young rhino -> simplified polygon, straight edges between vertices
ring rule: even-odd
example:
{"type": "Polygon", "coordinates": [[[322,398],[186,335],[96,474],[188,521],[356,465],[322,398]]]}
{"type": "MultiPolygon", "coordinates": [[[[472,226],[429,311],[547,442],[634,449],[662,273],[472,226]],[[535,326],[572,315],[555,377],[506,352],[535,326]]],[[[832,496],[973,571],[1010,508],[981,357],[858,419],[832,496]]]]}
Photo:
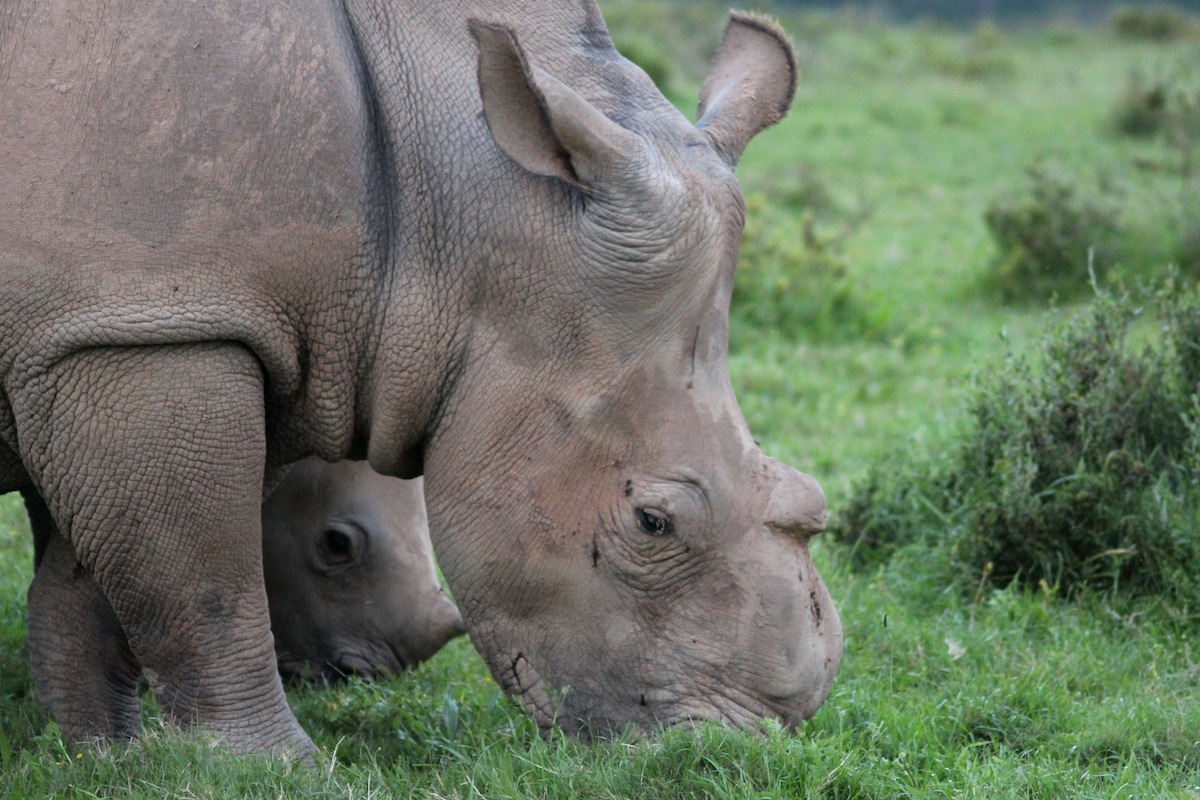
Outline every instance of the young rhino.
{"type": "Polygon", "coordinates": [[[432,656],[448,641],[466,631],[457,608],[440,589],[432,556],[421,479],[401,480],[379,476],[364,462],[345,461],[332,463],[309,457],[293,466],[262,505],[263,561],[271,624],[280,671],[287,677],[362,675],[374,677],[404,670],[432,656]]]}
{"type": "MultiPolygon", "coordinates": [[[[466,630],[456,606],[441,591],[434,568],[421,480],[382,478],[363,462],[326,462],[310,457],[293,466],[262,505],[264,574],[279,671],[290,678],[355,674],[377,677],[417,665],[466,630]]],[[[107,601],[83,569],[70,544],[59,534],[40,496],[24,493],[33,536],[37,577],[29,595],[35,605],[66,608],[73,601],[92,607],[107,607],[107,601]]],[[[78,650],[61,653],[73,674],[94,680],[84,694],[101,695],[112,682],[136,686],[143,667],[126,653],[111,651],[106,643],[118,634],[69,613],[54,614],[51,627],[84,643],[78,650]],[[105,665],[94,677],[87,671],[91,661],[105,665]]],[[[30,655],[40,696],[52,696],[61,689],[55,677],[64,671],[54,662],[47,663],[35,646],[30,655]]],[[[31,624],[31,638],[36,642],[44,626],[37,616],[31,624]]],[[[58,717],[92,734],[85,724],[60,711],[58,717]]],[[[122,711],[131,725],[138,715],[136,702],[122,711]]]]}

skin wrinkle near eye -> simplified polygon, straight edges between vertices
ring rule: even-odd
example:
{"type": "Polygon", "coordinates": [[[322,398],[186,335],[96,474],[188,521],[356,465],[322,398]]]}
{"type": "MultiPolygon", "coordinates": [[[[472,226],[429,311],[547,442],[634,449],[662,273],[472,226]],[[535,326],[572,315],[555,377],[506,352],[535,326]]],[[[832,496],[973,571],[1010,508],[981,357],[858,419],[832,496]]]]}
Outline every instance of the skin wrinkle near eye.
{"type": "Polygon", "coordinates": [[[642,598],[669,602],[696,580],[705,572],[705,557],[701,554],[678,548],[652,556],[648,556],[629,546],[620,534],[611,530],[604,531],[614,544],[605,554],[610,573],[624,585],[638,593],[642,598]]]}
{"type": "Polygon", "coordinates": [[[687,545],[703,550],[704,539],[698,532],[712,530],[712,508],[704,479],[700,475],[681,472],[676,476],[656,480],[652,482],[637,482],[631,499],[635,508],[648,508],[657,509],[667,514],[671,519],[673,534],[687,545]],[[682,493],[690,497],[681,504],[671,502],[670,493],[682,493]],[[689,513],[688,506],[702,510],[700,514],[689,513]]]}

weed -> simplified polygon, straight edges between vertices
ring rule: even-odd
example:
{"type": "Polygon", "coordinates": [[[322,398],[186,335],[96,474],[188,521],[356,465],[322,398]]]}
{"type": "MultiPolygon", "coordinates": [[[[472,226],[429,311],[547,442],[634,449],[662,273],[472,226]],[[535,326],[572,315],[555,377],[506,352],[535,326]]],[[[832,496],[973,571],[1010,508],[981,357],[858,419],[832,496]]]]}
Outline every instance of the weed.
{"type": "Polygon", "coordinates": [[[663,93],[669,92],[672,84],[673,70],[671,60],[653,41],[638,35],[626,35],[615,41],[615,45],[621,54],[641,68],[663,93]]]}
{"type": "Polygon", "coordinates": [[[1118,230],[1119,210],[1111,192],[1089,191],[1081,186],[1078,179],[1054,164],[1036,163],[1027,168],[1028,184],[1024,192],[995,199],[985,213],[985,223],[997,246],[997,253],[992,262],[991,280],[1006,300],[1042,299],[1054,294],[1078,294],[1086,287],[1089,267],[1103,267],[1110,263],[1118,230]]]}
{"type": "Polygon", "coordinates": [[[1130,74],[1125,89],[1116,102],[1112,113],[1114,129],[1125,135],[1139,137],[1156,135],[1164,129],[1168,116],[1168,102],[1172,92],[1168,81],[1164,77],[1150,79],[1139,69],[1130,74]]]}
{"type": "Polygon", "coordinates": [[[898,547],[919,544],[958,565],[963,575],[987,573],[994,584],[1046,582],[1068,592],[1081,585],[1155,595],[1194,605],[1200,597],[1200,583],[1191,567],[1200,559],[1200,498],[1196,496],[1200,419],[1195,387],[1200,383],[1200,293],[1169,281],[1144,301],[1156,309],[1161,328],[1158,344],[1136,347],[1132,330],[1144,310],[1127,295],[1104,295],[1041,343],[1038,360],[1011,356],[1000,369],[977,379],[970,410],[974,427],[939,462],[901,454],[883,470],[875,470],[835,522],[833,536],[854,546],[858,564],[879,563],[898,547]]]}
{"type": "Polygon", "coordinates": [[[799,216],[771,208],[763,195],[755,193],[747,197],[747,223],[744,231],[738,274],[734,286],[731,309],[734,324],[745,329],[774,331],[790,338],[815,340],[853,336],[881,336],[885,325],[856,297],[848,265],[840,246],[869,212],[864,210],[859,218],[844,221],[839,230],[830,232],[818,222],[813,212],[802,212],[799,216]]]}
{"type": "Polygon", "coordinates": [[[943,37],[929,38],[922,41],[924,59],[935,71],[952,78],[969,81],[983,81],[1009,78],[1016,74],[1017,64],[1013,57],[1004,47],[1004,38],[997,27],[985,25],[978,29],[973,39],[957,42],[951,47],[943,37]]]}
{"type": "Polygon", "coordinates": [[[1112,26],[1118,36],[1129,39],[1162,42],[1185,39],[1195,37],[1200,29],[1195,18],[1176,8],[1165,5],[1137,6],[1130,5],[1117,8],[1112,15],[1112,26]]]}

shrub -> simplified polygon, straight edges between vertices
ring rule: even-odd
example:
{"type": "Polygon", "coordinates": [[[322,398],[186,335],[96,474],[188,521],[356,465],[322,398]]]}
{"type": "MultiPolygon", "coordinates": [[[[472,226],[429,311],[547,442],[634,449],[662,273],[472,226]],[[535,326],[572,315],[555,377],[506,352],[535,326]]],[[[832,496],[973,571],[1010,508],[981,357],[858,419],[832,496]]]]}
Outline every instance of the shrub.
{"type": "Polygon", "coordinates": [[[886,325],[886,312],[871,308],[857,299],[841,242],[861,220],[846,221],[839,233],[827,233],[817,221],[813,211],[795,212],[769,203],[762,193],[752,193],[747,196],[747,219],[731,304],[731,321],[735,335],[740,331],[771,330],[792,338],[821,339],[881,334],[886,325]]]}
{"type": "Polygon", "coordinates": [[[1043,298],[1052,294],[1076,294],[1087,286],[1089,266],[1106,266],[1117,232],[1119,211],[1111,198],[1098,197],[1099,189],[1090,198],[1074,178],[1061,169],[1050,165],[1034,164],[1027,169],[1028,185],[1023,193],[994,200],[985,213],[985,222],[997,246],[997,253],[992,263],[992,280],[1005,300],[1043,298]],[[1098,258],[1093,263],[1090,252],[1098,258]]]}
{"type": "Polygon", "coordinates": [[[1179,235],[1173,256],[1181,271],[1191,276],[1200,275],[1200,207],[1194,204],[1185,206],[1179,222],[1179,235]]]}
{"type": "Polygon", "coordinates": [[[1200,91],[1189,65],[1181,65],[1175,68],[1161,71],[1157,76],[1149,77],[1139,71],[1131,73],[1125,89],[1115,103],[1112,114],[1114,126],[1118,132],[1131,136],[1145,137],[1163,135],[1170,146],[1176,149],[1190,149],[1196,139],[1200,137],[1200,91]]]}
{"type": "Polygon", "coordinates": [[[932,69],[949,77],[967,81],[981,81],[1012,78],[1018,69],[1016,59],[1006,46],[1001,30],[993,25],[981,25],[973,38],[924,37],[918,40],[921,45],[923,59],[932,69]]]}
{"type": "Polygon", "coordinates": [[[669,56],[660,50],[654,42],[642,36],[626,34],[615,39],[614,43],[621,54],[642,69],[662,92],[666,93],[670,91],[672,78],[672,64],[669,56]]]}
{"type": "Polygon", "coordinates": [[[1158,6],[1128,6],[1116,8],[1112,15],[1112,24],[1117,35],[1125,38],[1159,42],[1183,39],[1196,36],[1198,26],[1195,19],[1178,9],[1163,5],[1158,6]]]}
{"type": "Polygon", "coordinates": [[[1127,82],[1126,88],[1117,101],[1113,110],[1113,124],[1117,131],[1128,136],[1146,137],[1158,134],[1164,129],[1168,118],[1168,103],[1171,93],[1169,82],[1162,78],[1149,80],[1140,72],[1134,72],[1127,82]]]}
{"type": "Polygon", "coordinates": [[[1042,342],[1033,358],[1009,357],[1000,369],[977,379],[970,408],[971,426],[949,451],[936,458],[901,453],[872,472],[830,527],[835,539],[853,546],[857,565],[879,564],[901,547],[927,547],[969,585],[984,575],[995,584],[1046,582],[1067,594],[1081,586],[1159,595],[1196,606],[1200,597],[1200,441],[1200,293],[1169,282],[1146,301],[1156,309],[1160,334],[1152,345],[1136,345],[1143,310],[1128,297],[1103,296],[1042,342]]]}
{"type": "Polygon", "coordinates": [[[686,90],[686,105],[691,106],[695,103],[695,92],[707,72],[721,35],[728,9],[715,2],[663,3],[648,3],[641,0],[611,0],[604,3],[603,13],[617,49],[625,56],[642,68],[669,98],[673,89],[692,86],[686,90]]]}

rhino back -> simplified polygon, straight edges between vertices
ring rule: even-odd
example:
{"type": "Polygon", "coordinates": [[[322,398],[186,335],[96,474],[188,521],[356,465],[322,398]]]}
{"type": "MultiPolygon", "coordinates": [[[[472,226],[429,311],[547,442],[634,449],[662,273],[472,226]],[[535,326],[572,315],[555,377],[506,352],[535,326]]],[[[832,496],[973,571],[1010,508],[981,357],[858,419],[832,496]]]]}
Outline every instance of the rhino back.
{"type": "MultiPolygon", "coordinates": [[[[341,6],[316,0],[254,4],[225,1],[179,4],[18,2],[0,7],[0,368],[10,392],[42,365],[82,348],[111,345],[173,344],[209,340],[238,340],[255,351],[280,397],[298,394],[303,380],[343,381],[364,346],[351,321],[370,317],[376,293],[363,288],[377,278],[379,165],[362,69],[341,6]]],[[[332,423],[343,439],[349,422],[332,423]]]]}
{"type": "Polygon", "coordinates": [[[332,461],[359,452],[368,438],[372,463],[386,474],[417,474],[404,460],[424,436],[484,304],[507,326],[525,324],[510,308],[558,285],[568,292],[575,277],[554,272],[569,216],[545,214],[578,202],[568,186],[526,174],[495,146],[482,115],[468,17],[509,20],[520,35],[538,43],[538,61],[617,120],[681,118],[643,77],[630,83],[628,65],[615,54],[596,7],[588,2],[395,2],[308,0],[251,5],[230,0],[148,7],[127,0],[99,7],[14,0],[0,9],[0,375],[9,394],[47,364],[84,347],[239,341],[253,350],[266,371],[271,439],[291,442],[272,458],[280,463],[314,453],[332,461]],[[528,263],[548,265],[545,276],[525,270],[528,263]]]}

